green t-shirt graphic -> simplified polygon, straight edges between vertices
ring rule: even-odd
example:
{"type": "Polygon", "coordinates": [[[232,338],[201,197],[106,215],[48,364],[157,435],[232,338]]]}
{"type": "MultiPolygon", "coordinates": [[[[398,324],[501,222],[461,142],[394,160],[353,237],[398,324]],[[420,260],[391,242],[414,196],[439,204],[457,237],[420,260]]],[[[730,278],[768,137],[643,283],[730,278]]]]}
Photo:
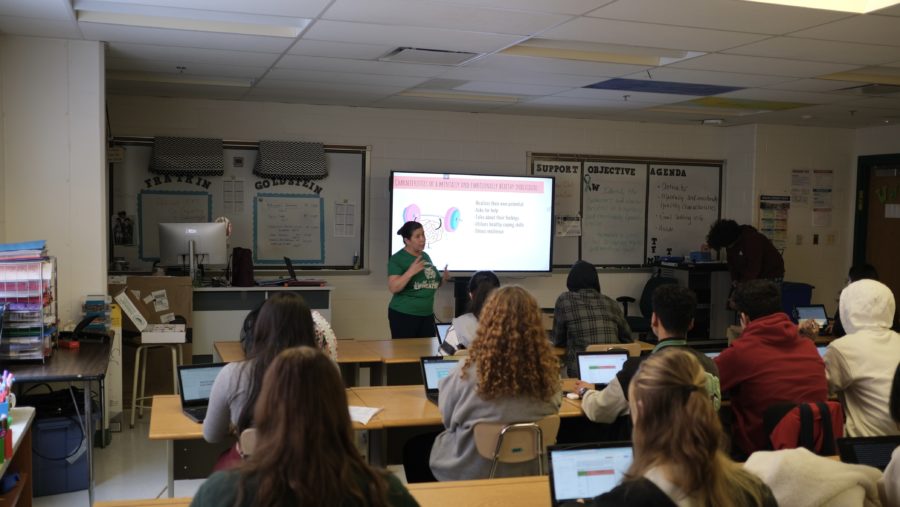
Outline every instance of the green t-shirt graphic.
{"type": "MultiPolygon", "coordinates": [[[[441,282],[441,274],[434,266],[428,254],[423,252],[421,256],[425,265],[424,269],[412,277],[405,287],[399,292],[394,294],[389,305],[389,308],[402,313],[418,316],[428,316],[433,314],[434,295],[441,282]]],[[[417,257],[402,249],[390,257],[388,265],[388,276],[403,275],[417,257]]]]}

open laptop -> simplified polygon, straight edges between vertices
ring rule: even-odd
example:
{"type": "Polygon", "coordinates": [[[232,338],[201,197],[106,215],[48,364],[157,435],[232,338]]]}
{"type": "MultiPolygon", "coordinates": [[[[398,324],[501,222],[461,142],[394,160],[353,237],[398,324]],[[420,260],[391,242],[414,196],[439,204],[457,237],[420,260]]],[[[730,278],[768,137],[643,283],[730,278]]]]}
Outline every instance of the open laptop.
{"type": "Polygon", "coordinates": [[[811,319],[817,323],[820,329],[820,334],[823,334],[829,322],[829,320],[824,305],[808,305],[806,306],[796,306],[794,310],[794,317],[796,322],[800,323],[806,320],[811,319]]]}
{"type": "Polygon", "coordinates": [[[579,444],[555,445],[548,447],[549,477],[552,507],[556,507],[584,505],[583,501],[588,501],[601,494],[608,492],[620,483],[633,458],[632,442],[622,442],[599,442],[579,444]]]}
{"type": "Polygon", "coordinates": [[[436,404],[438,403],[439,389],[438,390],[439,381],[449,375],[459,363],[459,361],[445,358],[441,356],[435,356],[431,357],[420,357],[426,398],[436,404]]]}
{"type": "Polygon", "coordinates": [[[842,462],[848,463],[868,465],[883,471],[890,462],[893,451],[900,445],[900,434],[891,436],[838,438],[837,442],[839,454],[842,462]]]}
{"type": "Polygon", "coordinates": [[[207,363],[203,364],[184,365],[178,366],[178,375],[182,407],[184,414],[197,423],[202,423],[205,418],[209,402],[210,393],[216,377],[224,367],[226,363],[207,363]]]}
{"type": "Polygon", "coordinates": [[[324,285],[323,280],[298,280],[297,278],[295,269],[290,258],[285,256],[283,259],[289,275],[288,278],[284,278],[272,280],[267,280],[258,282],[258,286],[282,286],[286,287],[305,286],[320,286],[324,285]]]}
{"type": "Polygon", "coordinates": [[[445,341],[448,331],[452,324],[450,323],[436,323],[436,327],[437,335],[439,341],[439,345],[445,341]]]}
{"type": "Polygon", "coordinates": [[[584,381],[595,385],[599,389],[608,384],[622,368],[629,355],[627,351],[612,350],[601,352],[582,352],[577,354],[577,364],[578,378],[584,381]]]}

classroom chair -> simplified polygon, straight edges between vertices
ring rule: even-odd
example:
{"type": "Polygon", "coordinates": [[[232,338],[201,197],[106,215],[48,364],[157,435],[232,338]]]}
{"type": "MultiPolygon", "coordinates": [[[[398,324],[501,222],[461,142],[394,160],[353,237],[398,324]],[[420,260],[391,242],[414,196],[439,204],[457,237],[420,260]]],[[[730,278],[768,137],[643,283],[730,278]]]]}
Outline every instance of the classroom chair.
{"type": "Polygon", "coordinates": [[[633,342],[631,343],[594,344],[587,346],[585,350],[587,352],[604,352],[612,350],[623,350],[627,351],[630,357],[639,357],[641,354],[641,343],[633,342]]]}
{"type": "Polygon", "coordinates": [[[249,458],[255,450],[258,436],[256,428],[247,428],[241,432],[239,439],[239,452],[242,458],[249,458]]]}
{"type": "Polygon", "coordinates": [[[498,463],[520,463],[537,459],[538,463],[539,474],[543,476],[546,447],[555,443],[560,425],[560,419],[558,415],[554,414],[535,422],[503,424],[482,422],[474,424],[474,432],[476,447],[480,455],[492,461],[489,478],[494,478],[498,463]]]}

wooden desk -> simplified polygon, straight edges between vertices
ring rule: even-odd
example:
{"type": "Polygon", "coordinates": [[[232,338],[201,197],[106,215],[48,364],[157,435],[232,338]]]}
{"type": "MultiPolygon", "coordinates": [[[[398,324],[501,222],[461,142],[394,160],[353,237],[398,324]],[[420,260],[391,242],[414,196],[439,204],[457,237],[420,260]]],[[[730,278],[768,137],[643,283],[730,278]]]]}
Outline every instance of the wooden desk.
{"type": "MultiPolygon", "coordinates": [[[[106,343],[81,342],[79,349],[57,349],[45,363],[22,363],[8,362],[3,367],[15,375],[16,384],[21,385],[32,383],[61,382],[79,382],[83,384],[84,396],[84,418],[89,428],[93,423],[93,405],[91,401],[91,386],[93,381],[98,381],[102,422],[102,412],[105,401],[104,382],[110,359],[111,345],[106,343]]],[[[88,431],[85,436],[87,449],[88,487],[89,505],[94,504],[93,442],[94,431],[88,431]]]]}
{"type": "Polygon", "coordinates": [[[98,502],[94,504],[94,507],[188,507],[192,501],[192,497],[180,497],[178,498],[162,498],[154,499],[132,500],[118,500],[98,502]]]}
{"type": "Polygon", "coordinates": [[[528,477],[475,480],[445,482],[409,484],[408,489],[421,507],[444,507],[450,505],[463,505],[469,507],[550,507],[550,491],[548,476],[533,476],[528,477]]]}
{"type": "Polygon", "coordinates": [[[220,361],[227,363],[241,361],[245,359],[245,354],[239,341],[218,341],[214,343],[214,349],[220,361]]]}
{"type": "Polygon", "coordinates": [[[32,433],[31,428],[36,410],[32,407],[19,407],[11,409],[12,424],[11,429],[13,437],[13,455],[11,459],[5,461],[0,467],[0,478],[9,470],[19,473],[20,478],[17,484],[7,493],[0,495],[0,505],[14,507],[18,506],[25,507],[31,507],[32,503],[32,433]]]}

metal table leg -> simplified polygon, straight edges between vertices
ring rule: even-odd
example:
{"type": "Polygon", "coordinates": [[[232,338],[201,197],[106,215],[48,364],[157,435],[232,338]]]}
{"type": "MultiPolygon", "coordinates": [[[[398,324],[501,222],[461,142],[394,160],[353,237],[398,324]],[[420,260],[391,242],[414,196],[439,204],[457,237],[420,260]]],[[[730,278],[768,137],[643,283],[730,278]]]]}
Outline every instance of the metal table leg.
{"type": "Polygon", "coordinates": [[[85,414],[87,431],[85,431],[85,435],[87,447],[88,488],[89,502],[89,506],[93,506],[94,502],[94,485],[93,452],[93,433],[94,433],[92,421],[91,384],[90,380],[83,381],[84,392],[85,414]]]}
{"type": "Polygon", "coordinates": [[[174,440],[166,440],[167,468],[167,483],[168,497],[173,499],[174,495],[174,440]]]}

